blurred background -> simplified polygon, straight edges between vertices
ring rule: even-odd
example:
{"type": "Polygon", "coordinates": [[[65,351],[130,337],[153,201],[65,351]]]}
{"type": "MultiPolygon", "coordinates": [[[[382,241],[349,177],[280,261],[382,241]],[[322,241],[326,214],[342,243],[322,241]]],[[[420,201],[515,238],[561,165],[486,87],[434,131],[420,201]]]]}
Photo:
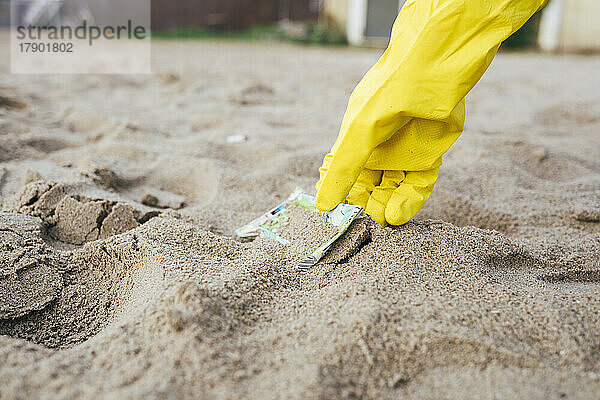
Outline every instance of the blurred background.
{"type": "MultiPolygon", "coordinates": [[[[154,35],[158,37],[189,38],[229,38],[292,41],[315,44],[374,46],[385,46],[395,17],[406,0],[171,0],[151,0],[151,23],[154,35]]],[[[544,10],[536,15],[518,32],[505,42],[504,47],[516,49],[528,49],[536,47],[549,51],[598,51],[600,47],[600,2],[596,0],[550,0],[544,10]]],[[[85,0],[14,0],[23,23],[56,22],[59,17],[61,23],[68,23],[70,16],[76,15],[92,19],[102,15],[110,18],[111,10],[118,13],[123,7],[123,2],[116,0],[93,2],[85,0]]],[[[0,0],[0,26],[8,26],[10,22],[10,0],[0,0]]],[[[126,4],[144,3],[149,0],[129,0],[126,4]]]]}

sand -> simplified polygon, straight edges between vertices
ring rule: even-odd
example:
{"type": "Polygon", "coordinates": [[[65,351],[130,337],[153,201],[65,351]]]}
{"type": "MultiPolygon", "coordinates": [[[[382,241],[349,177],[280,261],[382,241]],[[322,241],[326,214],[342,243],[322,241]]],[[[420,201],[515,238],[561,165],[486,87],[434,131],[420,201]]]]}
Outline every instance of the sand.
{"type": "Polygon", "coordinates": [[[435,192],[417,217],[404,226],[383,228],[366,219],[358,220],[320,263],[305,275],[296,271],[297,260],[327,233],[319,219],[295,217],[289,231],[294,244],[286,249],[264,238],[247,243],[234,239],[232,231],[282,201],[297,185],[312,191],[320,161],[333,142],[350,90],[379,55],[377,50],[296,47],[292,45],[186,41],[153,43],[154,76],[22,76],[0,73],[0,399],[144,398],[429,399],[587,399],[600,397],[600,57],[502,53],[468,98],[468,121],[465,133],[447,154],[435,192]],[[246,135],[244,143],[226,143],[231,135],[246,135]]]}

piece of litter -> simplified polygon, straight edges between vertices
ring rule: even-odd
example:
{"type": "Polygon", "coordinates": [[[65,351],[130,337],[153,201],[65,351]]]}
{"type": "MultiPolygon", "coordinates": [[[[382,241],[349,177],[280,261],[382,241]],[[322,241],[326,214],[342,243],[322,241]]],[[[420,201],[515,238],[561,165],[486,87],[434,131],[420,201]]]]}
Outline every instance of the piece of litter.
{"type": "Polygon", "coordinates": [[[237,135],[231,135],[227,137],[226,142],[229,144],[241,143],[246,141],[247,139],[248,138],[244,135],[239,134],[237,135]]]}
{"type": "MultiPolygon", "coordinates": [[[[235,233],[238,237],[247,239],[256,237],[260,235],[275,240],[284,245],[290,245],[289,241],[282,237],[278,233],[282,227],[288,224],[287,208],[293,205],[299,206],[309,211],[320,212],[315,206],[315,197],[307,194],[300,188],[296,188],[288,198],[284,202],[242,227],[236,230],[235,233]]],[[[337,239],[343,235],[354,220],[364,216],[363,208],[357,205],[343,204],[339,204],[337,207],[330,211],[322,213],[323,216],[326,221],[336,227],[337,233],[332,237],[318,247],[299,264],[298,268],[301,272],[305,272],[317,264],[337,239]]]]}

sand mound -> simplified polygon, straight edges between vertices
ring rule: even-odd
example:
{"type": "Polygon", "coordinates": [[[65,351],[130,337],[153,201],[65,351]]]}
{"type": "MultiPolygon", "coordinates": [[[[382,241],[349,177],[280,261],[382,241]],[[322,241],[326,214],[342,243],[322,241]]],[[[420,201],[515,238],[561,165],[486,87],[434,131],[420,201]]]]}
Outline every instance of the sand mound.
{"type": "MultiPolygon", "coordinates": [[[[282,383],[300,394],[310,390],[318,397],[396,397],[447,364],[480,377],[501,366],[532,371],[544,364],[544,374],[562,375],[555,365],[569,365],[569,373],[587,378],[587,373],[596,363],[588,357],[595,345],[590,336],[600,323],[597,313],[579,313],[567,336],[561,328],[564,315],[577,303],[600,312],[600,287],[591,282],[568,283],[547,278],[554,268],[498,233],[433,221],[410,223],[402,228],[383,228],[364,222],[335,246],[354,248],[354,255],[333,261],[331,257],[303,276],[296,273],[294,260],[275,254],[270,242],[239,243],[173,219],[156,218],[130,232],[72,250],[60,297],[46,309],[2,322],[1,333],[53,347],[69,347],[42,365],[17,364],[39,378],[51,373],[54,364],[69,359],[69,365],[52,381],[59,386],[75,384],[80,395],[96,396],[100,387],[73,381],[73,372],[86,364],[103,365],[104,390],[128,384],[154,396],[161,396],[161,382],[169,381],[168,392],[184,395],[198,385],[209,389],[206,395],[224,397],[249,394],[243,389],[251,387],[257,397],[266,396],[282,383]],[[93,337],[81,346],[72,346],[93,337]]],[[[308,237],[298,245],[308,246],[313,237],[308,237]]]]}

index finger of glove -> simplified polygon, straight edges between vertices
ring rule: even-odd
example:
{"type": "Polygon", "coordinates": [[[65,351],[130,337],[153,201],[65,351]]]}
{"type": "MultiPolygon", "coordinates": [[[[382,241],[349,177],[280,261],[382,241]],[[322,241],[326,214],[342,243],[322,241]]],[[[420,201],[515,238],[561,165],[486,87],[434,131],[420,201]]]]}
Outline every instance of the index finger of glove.
{"type": "Polygon", "coordinates": [[[346,198],[347,204],[359,205],[365,209],[372,192],[381,182],[383,171],[379,170],[372,170],[364,168],[361,172],[355,183],[346,198]]]}
{"type": "Polygon", "coordinates": [[[322,175],[315,201],[315,205],[319,210],[328,211],[334,208],[339,204],[343,202],[353,186],[362,170],[370,154],[370,151],[361,146],[351,146],[342,144],[337,148],[330,161],[328,166],[322,175]]]}

